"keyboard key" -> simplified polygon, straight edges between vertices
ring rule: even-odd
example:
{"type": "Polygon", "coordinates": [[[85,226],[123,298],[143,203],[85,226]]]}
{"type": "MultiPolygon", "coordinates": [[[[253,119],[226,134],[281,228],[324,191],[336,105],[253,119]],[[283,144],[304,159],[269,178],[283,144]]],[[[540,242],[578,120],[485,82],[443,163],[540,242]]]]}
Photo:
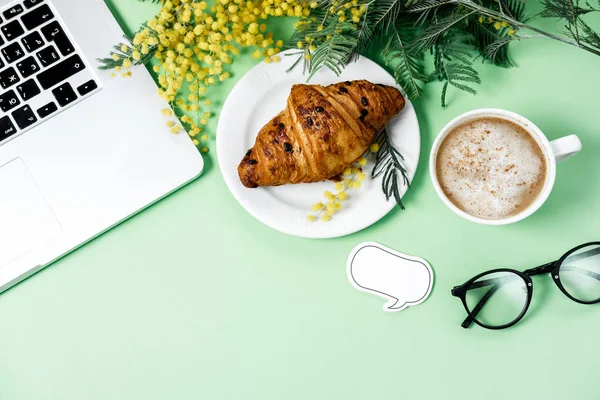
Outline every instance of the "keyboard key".
{"type": "Polygon", "coordinates": [[[15,127],[14,125],[8,116],[4,116],[6,117],[0,118],[0,140],[3,140],[11,136],[17,132],[15,127]]]}
{"type": "Polygon", "coordinates": [[[68,82],[61,85],[53,90],[52,91],[57,101],[61,107],[64,107],[77,99],[77,96],[70,84],[68,82]]]}
{"type": "Polygon", "coordinates": [[[28,9],[30,9],[35,6],[41,3],[42,3],[43,0],[25,0],[24,3],[25,7],[28,9]]]}
{"type": "Polygon", "coordinates": [[[23,23],[28,30],[31,30],[39,26],[52,19],[54,16],[51,10],[48,5],[45,4],[24,15],[21,19],[23,23]]]}
{"type": "Polygon", "coordinates": [[[53,102],[51,102],[38,109],[37,112],[40,117],[40,118],[44,118],[57,111],[58,109],[57,105],[53,102]]]}
{"type": "Polygon", "coordinates": [[[57,21],[53,21],[47,25],[42,28],[41,31],[44,36],[46,40],[46,41],[51,42],[54,40],[54,37],[64,32],[62,28],[58,22],[57,21]]]}
{"type": "Polygon", "coordinates": [[[13,21],[8,24],[1,27],[0,29],[7,40],[8,41],[14,40],[16,38],[20,36],[25,32],[23,28],[19,22],[17,21],[13,21]]]}
{"type": "Polygon", "coordinates": [[[43,67],[48,66],[58,61],[60,57],[53,46],[50,46],[42,50],[37,53],[37,56],[43,67]]]}
{"type": "Polygon", "coordinates": [[[0,108],[3,112],[7,112],[15,107],[20,104],[20,101],[13,90],[10,90],[0,95],[0,108]]]}
{"type": "Polygon", "coordinates": [[[8,68],[0,72],[0,86],[5,89],[19,82],[20,80],[16,71],[11,67],[8,68]]]}
{"type": "Polygon", "coordinates": [[[16,42],[9,45],[1,50],[4,56],[9,63],[11,63],[21,58],[25,55],[24,51],[20,45],[16,42]]]}
{"type": "Polygon", "coordinates": [[[26,101],[36,96],[41,93],[40,89],[33,79],[29,79],[29,80],[17,86],[17,90],[19,93],[22,99],[26,101]]]}
{"type": "Polygon", "coordinates": [[[78,55],[72,55],[72,56],[49,68],[37,75],[38,80],[44,90],[49,88],[59,83],[85,69],[85,65],[78,55]]]}
{"type": "Polygon", "coordinates": [[[17,64],[17,68],[20,72],[23,77],[26,78],[36,73],[40,70],[40,68],[33,57],[31,56],[27,58],[18,63],[17,64]]]}
{"type": "Polygon", "coordinates": [[[50,42],[54,41],[55,44],[63,56],[65,56],[75,51],[74,47],[68,38],[66,34],[60,25],[57,21],[54,21],[42,28],[42,32],[47,41],[50,42]]]}
{"type": "Polygon", "coordinates": [[[77,90],[81,96],[83,96],[95,90],[98,86],[94,80],[90,80],[77,88],[77,90]]]}
{"type": "Polygon", "coordinates": [[[26,105],[18,109],[13,112],[12,115],[15,121],[20,129],[24,129],[37,122],[37,118],[34,113],[31,109],[29,105],[26,105]]]}
{"type": "Polygon", "coordinates": [[[3,12],[4,17],[8,20],[15,17],[23,12],[23,7],[20,5],[16,5],[3,12]]]}
{"type": "Polygon", "coordinates": [[[25,48],[28,52],[32,52],[40,48],[44,45],[44,42],[41,36],[38,32],[34,32],[22,38],[21,40],[25,48]]]}
{"type": "Polygon", "coordinates": [[[68,38],[66,34],[62,34],[57,36],[54,41],[55,44],[63,56],[65,56],[74,52],[75,50],[74,46],[68,38]]]}

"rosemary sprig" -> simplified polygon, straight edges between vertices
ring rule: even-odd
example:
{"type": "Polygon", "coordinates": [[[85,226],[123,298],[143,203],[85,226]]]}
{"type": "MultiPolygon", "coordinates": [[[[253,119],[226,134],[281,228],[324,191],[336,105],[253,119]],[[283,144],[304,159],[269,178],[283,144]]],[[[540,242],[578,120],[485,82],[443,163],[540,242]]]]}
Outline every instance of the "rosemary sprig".
{"type": "Polygon", "coordinates": [[[393,197],[399,207],[403,210],[405,209],[400,192],[400,183],[410,188],[410,183],[406,169],[403,164],[404,158],[402,155],[392,144],[385,127],[377,136],[374,142],[379,146],[379,150],[377,151],[375,163],[371,175],[372,179],[383,175],[382,184],[382,190],[388,201],[393,197]]]}

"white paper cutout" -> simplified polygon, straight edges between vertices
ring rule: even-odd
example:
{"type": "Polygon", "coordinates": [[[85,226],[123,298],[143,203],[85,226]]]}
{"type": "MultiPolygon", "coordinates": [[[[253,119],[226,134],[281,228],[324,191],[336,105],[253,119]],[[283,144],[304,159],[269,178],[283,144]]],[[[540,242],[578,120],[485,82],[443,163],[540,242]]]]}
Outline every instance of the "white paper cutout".
{"type": "Polygon", "coordinates": [[[420,304],[426,300],[432,290],[434,278],[432,268],[426,260],[401,253],[375,242],[364,242],[355,247],[348,258],[347,267],[347,273],[350,283],[358,290],[374,294],[390,301],[382,307],[385,312],[396,312],[404,310],[408,307],[420,304]]]}

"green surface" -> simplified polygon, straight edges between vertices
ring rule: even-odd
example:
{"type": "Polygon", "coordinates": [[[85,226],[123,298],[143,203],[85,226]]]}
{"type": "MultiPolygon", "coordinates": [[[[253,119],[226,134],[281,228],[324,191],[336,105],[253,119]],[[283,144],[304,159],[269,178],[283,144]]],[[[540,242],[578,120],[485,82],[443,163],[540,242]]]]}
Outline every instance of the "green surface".
{"type": "MultiPolygon", "coordinates": [[[[534,299],[527,317],[512,329],[496,332],[474,327],[466,331],[459,326],[465,314],[458,300],[449,295],[450,288],[481,271],[495,267],[528,268],[550,260],[578,243],[599,239],[600,203],[599,58],[565,45],[540,39],[513,46],[518,68],[507,70],[486,66],[481,68],[483,83],[478,97],[450,94],[451,107],[443,111],[439,106],[439,86],[429,87],[424,98],[415,103],[422,129],[422,160],[406,201],[407,212],[395,212],[365,231],[340,239],[316,241],[286,236],[258,223],[240,207],[226,188],[212,152],[205,176],[0,296],[0,400],[303,399],[600,399],[598,332],[600,328],[600,306],[582,306],[568,300],[545,276],[534,278],[534,299]],[[454,215],[437,197],[429,179],[427,164],[430,145],[443,125],[458,114],[479,107],[503,107],[529,117],[552,139],[571,133],[580,135],[584,150],[558,167],[555,189],[546,204],[531,219],[506,227],[477,226],[454,215]],[[345,263],[348,253],[359,241],[375,240],[406,253],[423,256],[431,262],[437,278],[431,297],[422,305],[397,314],[382,313],[382,299],[355,291],[346,279],[345,263]]],[[[152,14],[156,6],[131,0],[110,0],[111,6],[130,30],[152,14]]],[[[252,66],[250,60],[235,62],[236,79],[252,66]]],[[[217,97],[224,101],[233,79],[217,97]]]]}

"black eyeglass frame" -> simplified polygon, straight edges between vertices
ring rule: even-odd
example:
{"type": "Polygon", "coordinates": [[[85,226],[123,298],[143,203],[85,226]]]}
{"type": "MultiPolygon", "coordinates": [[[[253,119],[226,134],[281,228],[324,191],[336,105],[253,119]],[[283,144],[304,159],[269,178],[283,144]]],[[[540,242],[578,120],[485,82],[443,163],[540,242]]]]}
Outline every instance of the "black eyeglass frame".
{"type": "MultiPolygon", "coordinates": [[[[563,285],[560,278],[560,269],[562,264],[570,255],[579,250],[586,247],[595,245],[600,246],[600,242],[588,242],[575,247],[570,250],[557,260],[521,272],[513,269],[503,268],[495,269],[481,273],[470,279],[463,284],[455,287],[451,290],[451,295],[460,299],[468,315],[461,325],[463,328],[467,328],[474,322],[478,325],[486,329],[497,330],[508,328],[519,322],[527,312],[531,303],[533,292],[533,282],[531,278],[533,276],[550,273],[557,287],[570,299],[581,304],[593,304],[600,303],[600,298],[592,301],[583,301],[572,296],[563,285]],[[525,281],[527,290],[527,296],[526,303],[521,312],[514,320],[506,324],[497,326],[490,325],[483,323],[477,319],[477,315],[485,303],[497,289],[495,285],[482,298],[472,311],[469,310],[466,299],[466,295],[468,290],[473,288],[472,284],[482,277],[496,272],[506,272],[515,274],[525,281]]],[[[600,274],[595,278],[600,280],[600,274]]],[[[485,286],[485,284],[479,286],[485,286]]]]}

